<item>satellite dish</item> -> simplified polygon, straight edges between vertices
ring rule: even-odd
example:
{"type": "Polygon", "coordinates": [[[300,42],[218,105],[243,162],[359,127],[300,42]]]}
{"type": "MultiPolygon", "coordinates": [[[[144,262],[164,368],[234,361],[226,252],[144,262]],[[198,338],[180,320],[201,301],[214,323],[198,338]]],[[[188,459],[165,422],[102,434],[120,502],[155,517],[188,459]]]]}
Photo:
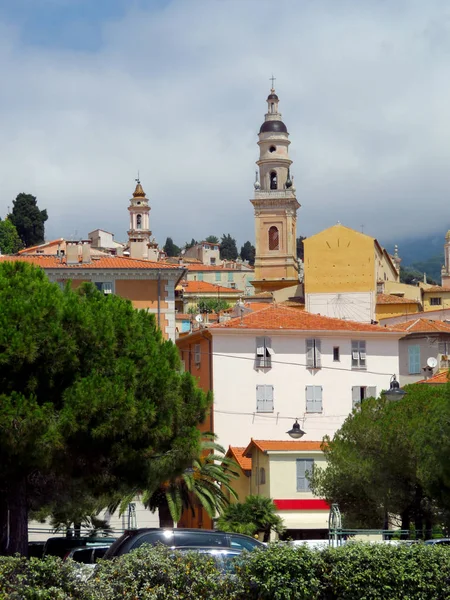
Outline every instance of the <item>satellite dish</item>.
{"type": "Polygon", "coordinates": [[[427,359],[427,363],[428,367],[433,368],[434,368],[437,366],[438,362],[436,358],[434,357],[430,357],[427,359]]]}
{"type": "Polygon", "coordinates": [[[203,322],[203,318],[201,314],[199,314],[195,316],[195,320],[197,323],[201,323],[203,322]]]}

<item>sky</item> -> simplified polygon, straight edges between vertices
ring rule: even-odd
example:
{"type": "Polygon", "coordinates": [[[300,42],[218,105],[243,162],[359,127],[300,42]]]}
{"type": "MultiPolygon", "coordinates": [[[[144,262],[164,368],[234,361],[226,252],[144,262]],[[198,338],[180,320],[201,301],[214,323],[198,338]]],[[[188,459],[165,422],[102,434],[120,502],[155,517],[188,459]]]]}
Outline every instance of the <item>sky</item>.
{"type": "Polygon", "coordinates": [[[259,125],[263,122],[272,73],[291,142],[292,171],[300,204],[297,233],[308,236],[340,222],[389,243],[450,228],[450,2],[444,0],[200,0],[0,0],[0,66],[3,84],[0,89],[0,217],[4,218],[18,192],[32,193],[49,213],[45,237],[83,238],[96,227],[113,232],[117,240],[125,240],[128,227],[128,205],[138,173],[151,205],[151,230],[161,247],[169,235],[180,245],[194,238],[231,233],[239,243],[254,239],[252,198],[259,125]]]}

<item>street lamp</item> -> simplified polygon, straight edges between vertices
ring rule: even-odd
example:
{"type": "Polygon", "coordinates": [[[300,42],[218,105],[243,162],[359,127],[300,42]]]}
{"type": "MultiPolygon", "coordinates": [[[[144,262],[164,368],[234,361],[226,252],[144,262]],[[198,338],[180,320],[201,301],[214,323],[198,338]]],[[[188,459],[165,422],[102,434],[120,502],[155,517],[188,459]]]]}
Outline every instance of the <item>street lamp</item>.
{"type": "Polygon", "coordinates": [[[387,400],[391,401],[395,401],[400,400],[407,394],[400,386],[396,378],[395,373],[391,378],[390,382],[390,386],[389,390],[383,392],[383,394],[387,400]]]}
{"type": "Polygon", "coordinates": [[[301,429],[297,419],[293,425],[292,429],[286,432],[291,438],[295,439],[299,439],[305,435],[305,432],[301,429]]]}

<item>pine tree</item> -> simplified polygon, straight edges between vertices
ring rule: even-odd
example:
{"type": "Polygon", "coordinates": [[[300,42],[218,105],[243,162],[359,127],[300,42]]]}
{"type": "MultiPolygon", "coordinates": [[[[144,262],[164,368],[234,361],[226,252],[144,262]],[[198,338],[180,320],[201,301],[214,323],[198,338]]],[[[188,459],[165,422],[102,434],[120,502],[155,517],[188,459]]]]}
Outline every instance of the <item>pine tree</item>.
{"type": "Polygon", "coordinates": [[[220,244],[220,255],[221,259],[228,260],[236,260],[238,256],[238,252],[237,248],[236,241],[230,234],[223,234],[220,244]]]}
{"type": "Polygon", "coordinates": [[[45,228],[44,224],[48,217],[46,209],[41,211],[38,207],[36,197],[30,194],[20,193],[13,202],[13,208],[12,213],[8,216],[15,227],[25,247],[28,247],[44,243],[45,239],[45,228]]]}
{"type": "Polygon", "coordinates": [[[250,241],[246,241],[242,247],[241,246],[241,251],[240,253],[241,259],[245,261],[246,260],[252,266],[254,265],[255,259],[255,248],[251,243],[250,241]]]}

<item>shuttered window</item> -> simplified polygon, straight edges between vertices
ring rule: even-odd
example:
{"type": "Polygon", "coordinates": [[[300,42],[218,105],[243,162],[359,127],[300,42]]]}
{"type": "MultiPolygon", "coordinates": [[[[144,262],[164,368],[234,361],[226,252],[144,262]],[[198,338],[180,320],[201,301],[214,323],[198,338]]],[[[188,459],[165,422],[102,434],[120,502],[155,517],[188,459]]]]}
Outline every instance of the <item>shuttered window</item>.
{"type": "Polygon", "coordinates": [[[363,340],[353,340],[351,343],[351,356],[352,360],[351,364],[353,369],[366,369],[366,342],[363,340]]]}
{"type": "Polygon", "coordinates": [[[420,345],[413,345],[408,347],[408,364],[409,374],[421,374],[420,355],[420,345]]]}
{"type": "Polygon", "coordinates": [[[322,394],[322,386],[306,386],[306,412],[311,413],[320,413],[323,411],[322,394]]]}
{"type": "Polygon", "coordinates": [[[256,385],[256,402],[257,406],[256,411],[259,412],[274,412],[274,387],[271,385],[256,385]]]}
{"type": "Polygon", "coordinates": [[[194,363],[197,365],[199,365],[201,361],[201,348],[200,344],[195,344],[194,347],[194,363]]]}
{"type": "Polygon", "coordinates": [[[310,487],[309,476],[312,474],[314,466],[314,459],[297,459],[296,462],[297,488],[297,492],[306,492],[310,491],[310,487]]]}
{"type": "Polygon", "coordinates": [[[360,404],[367,398],[377,398],[377,391],[376,386],[352,386],[352,409],[353,409],[360,404]]]}
{"type": "Polygon", "coordinates": [[[256,337],[256,368],[263,369],[271,368],[271,358],[274,353],[272,346],[271,338],[267,337],[256,337]]]}
{"type": "Polygon", "coordinates": [[[307,368],[321,368],[321,339],[306,339],[306,364],[307,368]]]}

